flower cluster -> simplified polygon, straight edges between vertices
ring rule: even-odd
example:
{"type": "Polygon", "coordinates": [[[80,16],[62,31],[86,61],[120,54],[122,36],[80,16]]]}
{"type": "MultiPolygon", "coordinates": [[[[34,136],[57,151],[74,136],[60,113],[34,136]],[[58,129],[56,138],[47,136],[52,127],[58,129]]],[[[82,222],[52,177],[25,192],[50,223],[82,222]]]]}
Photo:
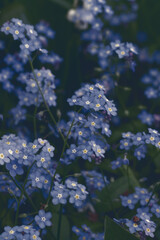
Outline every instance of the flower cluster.
{"type": "Polygon", "coordinates": [[[65,182],[65,185],[61,184],[60,184],[57,182],[55,182],[55,184],[52,191],[51,190],[52,202],[55,206],[56,205],[60,203],[61,204],[65,204],[67,203],[67,199],[69,198],[69,202],[77,207],[81,206],[86,198],[88,193],[86,190],[85,186],[69,179],[68,178],[65,182]]]}
{"type": "Polygon", "coordinates": [[[76,105],[81,106],[80,110],[77,112],[70,112],[68,113],[70,120],[68,123],[61,121],[59,122],[58,126],[67,138],[74,140],[74,143],[69,146],[64,156],[61,160],[62,161],[67,164],[71,163],[70,161],[80,157],[86,160],[92,161],[90,160],[94,159],[97,161],[104,157],[105,151],[109,149],[109,147],[103,135],[110,136],[111,132],[109,124],[112,115],[115,116],[117,110],[113,102],[107,99],[105,95],[105,89],[103,85],[96,83],[95,85],[87,84],[83,87],[76,91],[74,96],[68,100],[69,104],[72,106],[76,105]],[[83,114],[78,112],[82,110],[83,114]]]}
{"type": "MultiPolygon", "coordinates": [[[[61,222],[72,223],[75,219],[74,225],[80,226],[76,221],[83,221],[84,216],[93,222],[99,219],[100,223],[95,232],[103,227],[104,213],[114,216],[114,210],[126,217],[123,213],[124,207],[132,212],[126,215],[134,218],[115,220],[121,226],[142,239],[146,239],[147,236],[154,238],[156,229],[158,226],[156,218],[160,218],[160,206],[156,186],[151,192],[140,185],[142,181],[137,174],[136,178],[130,166],[123,166],[129,164],[131,149],[138,160],[144,159],[148,150],[152,148],[149,144],[160,149],[160,133],[153,129],[149,128],[147,133],[140,130],[136,133],[124,132],[119,144],[119,135],[122,131],[121,125],[119,130],[111,125],[117,115],[117,108],[113,99],[121,104],[126,83],[122,78],[131,73],[124,74],[128,65],[134,72],[135,66],[134,57],[139,54],[139,61],[160,64],[160,53],[154,53],[148,61],[148,50],[140,50],[134,44],[124,41],[122,36],[108,28],[108,26],[117,26],[128,23],[136,18],[137,7],[136,0],[128,0],[126,4],[122,4],[117,0],[111,4],[115,10],[104,0],[75,0],[73,9],[69,10],[67,16],[69,21],[75,23],[76,27],[84,31],[79,39],[84,41],[84,53],[92,54],[92,60],[97,60],[96,65],[92,61],[94,71],[86,76],[92,74],[92,83],[84,83],[67,101],[72,110],[65,112],[51,110],[57,105],[55,90],[59,83],[52,71],[41,64],[46,64],[56,70],[62,61],[61,57],[52,51],[48,53],[47,48],[49,41],[55,37],[55,33],[46,21],[42,21],[35,26],[23,23],[21,19],[13,18],[2,25],[1,32],[7,35],[11,35],[15,41],[15,48],[19,46],[18,51],[12,51],[6,54],[7,44],[0,40],[0,51],[5,54],[0,73],[0,82],[5,91],[16,94],[18,104],[11,109],[12,120],[17,127],[17,134],[1,135],[0,144],[0,191],[3,195],[8,207],[12,211],[14,222],[5,224],[3,220],[1,226],[4,230],[0,235],[0,239],[41,240],[46,233],[46,240],[50,234],[57,235],[56,239],[61,240],[61,222]],[[28,129],[29,137],[25,137],[25,131],[18,130],[20,119],[29,121],[29,117],[33,118],[34,124],[34,141],[32,130],[28,129]],[[75,216],[77,209],[80,213],[85,212],[80,220],[75,216]],[[114,99],[111,94],[117,93],[119,88],[123,90],[114,99]],[[31,110],[35,109],[33,117],[29,114],[29,106],[31,110]],[[49,122],[44,112],[48,112],[50,118],[49,122]],[[55,232],[47,230],[53,225],[55,232]],[[58,224],[55,216],[59,211],[58,224]],[[121,171],[115,171],[119,167],[121,171]],[[124,183],[127,178],[128,184],[124,183]],[[47,132],[48,127],[51,131],[47,132]],[[135,188],[135,192],[131,191],[135,188]]],[[[146,89],[145,94],[149,99],[160,97],[160,73],[156,68],[152,68],[147,75],[142,76],[142,82],[151,85],[146,89]]],[[[95,233],[86,225],[82,225],[80,229],[72,225],[72,230],[79,240],[103,240],[109,232],[95,233]]],[[[143,124],[157,127],[160,120],[160,114],[151,114],[144,110],[137,116],[143,124]]],[[[4,122],[3,115],[0,114],[0,121],[4,122]]],[[[129,111],[123,106],[126,116],[129,111]]],[[[11,125],[11,121],[6,123],[7,127],[11,125]]],[[[64,7],[69,6],[64,1],[64,7]]],[[[119,120],[121,122],[121,108],[119,120]]],[[[128,109],[130,104],[126,104],[128,109]]],[[[140,110],[144,106],[139,106],[140,110]]],[[[62,88],[59,93],[63,92],[62,88]]],[[[139,164],[143,164],[142,160],[139,164]]]]}
{"type": "MultiPolygon", "coordinates": [[[[120,59],[125,57],[127,61],[132,69],[134,70],[135,64],[132,60],[134,54],[137,54],[137,49],[130,43],[120,43],[121,37],[114,33],[106,27],[103,21],[107,21],[112,25],[118,25],[121,23],[126,23],[135,19],[137,9],[137,5],[135,1],[132,1],[131,6],[131,13],[127,13],[127,5],[125,8],[126,13],[124,13],[124,6],[122,6],[123,14],[118,15],[114,15],[112,8],[103,0],[94,0],[96,1],[82,0],[82,6],[75,9],[70,9],[68,13],[68,19],[76,24],[77,27],[83,29],[87,29],[88,25],[90,25],[90,29],[83,33],[83,34],[81,39],[91,41],[87,48],[87,51],[92,55],[98,55],[98,63],[101,68],[104,69],[109,66],[113,64],[109,61],[109,57],[116,53],[120,59]],[[111,42],[108,45],[108,39],[111,42]]],[[[118,10],[122,8],[117,6],[118,10]]],[[[115,8],[116,10],[116,5],[115,8]]]]}
{"type": "Polygon", "coordinates": [[[79,89],[79,90],[74,93],[76,94],[71,97],[73,98],[68,99],[68,101],[70,105],[71,106],[75,105],[82,106],[87,110],[93,110],[96,112],[101,111],[105,112],[109,115],[111,115],[115,116],[117,111],[117,110],[113,102],[113,101],[108,100],[105,95],[105,89],[103,85],[98,83],[94,85],[88,84],[87,84],[83,87],[79,89]]]}
{"type": "Polygon", "coordinates": [[[9,34],[11,34],[13,36],[14,40],[19,40],[21,44],[20,45],[20,51],[19,56],[24,59],[23,60],[28,58],[28,55],[37,50],[41,50],[42,48],[41,42],[38,36],[38,33],[37,33],[32,25],[24,24],[21,20],[14,18],[11,19],[11,20],[3,24],[2,28],[1,26],[1,31],[8,35],[9,34]]]}
{"type": "Polygon", "coordinates": [[[149,133],[148,134],[139,132],[135,134],[131,133],[132,132],[123,133],[122,135],[123,139],[120,142],[120,149],[123,149],[127,151],[133,147],[133,146],[135,147],[136,146],[134,153],[134,156],[139,160],[140,160],[145,157],[146,153],[146,146],[147,144],[151,144],[158,148],[160,148],[160,135],[157,130],[154,130],[150,128],[148,129],[149,133]]]}
{"type": "Polygon", "coordinates": [[[114,170],[121,167],[123,165],[128,165],[129,164],[129,160],[127,158],[125,154],[124,158],[119,157],[114,161],[111,162],[111,166],[113,170],[114,168],[114,170]]]}
{"type": "Polygon", "coordinates": [[[137,210],[136,216],[134,216],[132,220],[130,220],[126,219],[125,225],[129,227],[129,231],[132,233],[139,232],[139,233],[143,233],[147,236],[154,237],[154,233],[156,226],[156,225],[152,220],[151,222],[151,218],[153,214],[158,218],[160,218],[160,205],[157,204],[158,200],[152,192],[148,192],[148,190],[144,188],[136,187],[135,189],[135,193],[131,194],[127,196],[120,196],[122,203],[123,206],[128,208],[131,209],[135,208],[135,206],[139,201],[140,206],[137,210]]]}
{"type": "Polygon", "coordinates": [[[140,80],[145,84],[151,85],[145,90],[145,93],[146,97],[150,99],[159,98],[160,94],[159,84],[160,82],[160,72],[156,69],[151,69],[148,74],[147,74],[140,80]]]}
{"type": "Polygon", "coordinates": [[[40,88],[42,92],[45,99],[45,100],[49,106],[55,106],[56,104],[56,96],[54,91],[55,87],[55,80],[54,75],[50,72],[52,71],[44,69],[38,70],[37,69],[33,71],[35,72],[33,73],[25,73],[20,74],[17,80],[21,82],[21,83],[25,85],[25,89],[24,91],[19,89],[17,92],[19,100],[19,105],[22,106],[27,106],[34,105],[38,107],[43,101],[43,99],[42,94],[38,93],[40,88]]]}
{"type": "Polygon", "coordinates": [[[94,171],[82,171],[82,174],[85,179],[87,187],[88,191],[89,189],[90,195],[93,191],[93,193],[97,190],[101,191],[108,183],[109,185],[109,182],[106,177],[103,178],[102,174],[98,173],[99,172],[92,170],[94,171]]]}
{"type": "Polygon", "coordinates": [[[132,234],[137,232],[141,237],[150,236],[152,238],[154,238],[154,233],[156,228],[156,224],[152,221],[150,220],[150,216],[144,213],[140,214],[139,213],[139,217],[135,216],[136,217],[131,220],[129,220],[127,219],[125,224],[129,229],[130,233],[132,233],[132,234]],[[136,221],[134,220],[135,218],[136,220],[136,221]]]}
{"type": "Polygon", "coordinates": [[[24,24],[21,20],[13,18],[2,26],[1,31],[7,34],[12,34],[13,38],[20,41],[20,51],[13,54],[7,54],[4,59],[4,61],[7,66],[1,70],[0,75],[0,83],[2,83],[3,87],[6,91],[15,93],[19,100],[18,105],[9,112],[13,115],[15,125],[18,124],[20,120],[26,120],[27,109],[23,107],[28,107],[34,105],[38,107],[45,101],[48,106],[56,106],[56,100],[55,89],[57,82],[55,79],[55,77],[49,69],[42,68],[38,70],[31,69],[33,73],[27,72],[25,74],[25,64],[29,61],[31,65],[35,58],[37,53],[32,57],[32,52],[36,51],[40,51],[39,60],[43,63],[50,63],[55,66],[57,66],[61,63],[62,59],[58,55],[53,52],[49,55],[41,48],[44,46],[46,47],[48,43],[47,38],[54,38],[54,32],[45,22],[41,22],[36,25],[36,30],[30,25],[24,24]],[[18,88],[14,85],[18,84],[18,88]]]}
{"type": "Polygon", "coordinates": [[[4,228],[4,232],[0,235],[0,240],[7,239],[26,239],[37,240],[41,240],[40,233],[40,232],[35,229],[31,226],[27,225],[23,225],[21,226],[15,226],[13,227],[7,226],[4,228]]]}

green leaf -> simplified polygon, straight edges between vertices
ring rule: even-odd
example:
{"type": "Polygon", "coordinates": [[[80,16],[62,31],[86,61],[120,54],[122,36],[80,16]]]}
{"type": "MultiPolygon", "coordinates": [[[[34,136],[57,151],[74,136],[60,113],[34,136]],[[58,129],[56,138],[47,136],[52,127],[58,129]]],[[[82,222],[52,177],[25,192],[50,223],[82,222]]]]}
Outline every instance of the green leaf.
{"type": "Polygon", "coordinates": [[[71,4],[66,1],[68,0],[49,0],[52,1],[54,3],[59,5],[64,8],[68,10],[72,8],[72,5],[71,4]]]}
{"type": "Polygon", "coordinates": [[[110,218],[107,216],[106,215],[105,222],[105,235],[104,240],[117,240],[115,239],[122,240],[137,240],[140,239],[136,237],[130,233],[122,227],[116,223],[110,218]]]}
{"type": "Polygon", "coordinates": [[[116,208],[118,208],[121,206],[121,202],[119,200],[119,196],[125,192],[129,190],[130,187],[134,190],[135,187],[140,185],[138,181],[134,175],[133,171],[128,167],[128,176],[122,176],[112,183],[111,183],[101,191],[102,192],[97,191],[97,195],[100,200],[100,202],[97,201],[97,206],[100,212],[102,209],[103,213],[105,210],[106,212],[111,211],[116,208]],[[129,176],[129,180],[128,178],[129,176]]]}
{"type": "MultiPolygon", "coordinates": [[[[69,222],[66,216],[63,215],[62,218],[60,235],[60,239],[63,240],[70,240],[70,229],[69,222]]],[[[55,214],[57,213],[53,214],[53,223],[52,232],[56,239],[58,229],[59,215],[60,214],[55,214]]]]}

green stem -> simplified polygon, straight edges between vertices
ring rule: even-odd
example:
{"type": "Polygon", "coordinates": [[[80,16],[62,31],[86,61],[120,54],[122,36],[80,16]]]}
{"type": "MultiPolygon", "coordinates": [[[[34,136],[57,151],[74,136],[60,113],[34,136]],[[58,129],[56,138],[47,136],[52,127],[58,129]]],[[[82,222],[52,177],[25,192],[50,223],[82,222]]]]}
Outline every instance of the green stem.
{"type": "Polygon", "coordinates": [[[60,240],[60,232],[61,228],[62,216],[62,211],[63,207],[62,209],[62,204],[60,205],[59,216],[58,226],[57,235],[57,240],[60,240]]]}
{"type": "Polygon", "coordinates": [[[61,130],[57,125],[57,123],[54,117],[49,108],[44,96],[38,81],[36,76],[32,61],[31,60],[29,56],[28,57],[29,61],[32,71],[33,75],[37,85],[39,91],[41,95],[46,108],[50,116],[50,117],[57,128],[60,135],[63,140],[64,142],[65,140],[65,139],[61,131],[61,130]]]}
{"type": "MultiPolygon", "coordinates": [[[[28,195],[25,190],[24,188],[24,193],[25,196],[28,200],[34,209],[37,210],[33,202],[28,195]]],[[[22,187],[21,189],[21,186],[18,185],[12,176],[10,176],[12,180],[21,192],[22,191],[23,191],[22,187]]]]}
{"type": "Polygon", "coordinates": [[[34,128],[34,136],[36,140],[37,138],[37,130],[36,119],[37,109],[38,109],[36,105],[35,107],[34,116],[33,120],[34,128]]]}
{"type": "Polygon", "coordinates": [[[130,191],[131,187],[129,175],[129,169],[127,164],[127,169],[126,170],[127,174],[128,186],[128,187],[130,191]]]}
{"type": "Polygon", "coordinates": [[[70,126],[69,130],[65,139],[62,151],[60,158],[60,160],[63,156],[67,143],[68,138],[71,132],[71,130],[74,124],[75,120],[74,118],[70,126]]]}
{"type": "Polygon", "coordinates": [[[152,193],[149,199],[149,201],[148,201],[146,206],[148,206],[150,202],[152,199],[152,198],[157,190],[159,191],[160,185],[159,181],[158,183],[156,183],[152,193]]]}
{"type": "MultiPolygon", "coordinates": [[[[17,225],[17,224],[19,213],[20,204],[24,194],[26,184],[27,184],[28,177],[31,170],[36,161],[34,161],[29,168],[25,179],[24,184],[22,188],[21,194],[19,199],[16,213],[15,221],[15,225],[17,225]]],[[[27,192],[26,194],[28,195],[27,192]]]]}
{"type": "Polygon", "coordinates": [[[104,176],[103,170],[100,168],[103,179],[103,180],[105,184],[108,195],[108,197],[112,211],[115,217],[116,216],[117,218],[117,214],[114,210],[114,208],[112,200],[110,196],[110,192],[107,184],[104,176]]]}
{"type": "Polygon", "coordinates": [[[59,5],[64,8],[68,10],[72,8],[72,4],[71,6],[67,1],[61,0],[49,0],[52,1],[54,3],[59,5]]]}
{"type": "MultiPolygon", "coordinates": [[[[50,188],[49,193],[47,200],[46,206],[47,205],[48,206],[51,196],[50,197],[52,189],[54,181],[56,175],[60,164],[60,160],[63,156],[67,143],[68,138],[71,132],[71,130],[74,124],[75,120],[74,118],[71,124],[65,140],[64,139],[64,143],[61,155],[60,156],[60,157],[56,170],[52,179],[50,188]]],[[[79,113],[81,111],[82,107],[76,112],[79,113]]]]}
{"type": "Polygon", "coordinates": [[[25,195],[25,196],[28,200],[34,209],[37,211],[36,207],[31,199],[28,195],[25,189],[25,186],[27,182],[29,173],[31,169],[35,162],[35,160],[30,167],[27,174],[23,187],[22,188],[10,174],[10,177],[14,183],[21,192],[21,195],[18,202],[17,210],[15,219],[15,223],[17,223],[19,212],[20,203],[22,199],[23,195],[25,195]]]}

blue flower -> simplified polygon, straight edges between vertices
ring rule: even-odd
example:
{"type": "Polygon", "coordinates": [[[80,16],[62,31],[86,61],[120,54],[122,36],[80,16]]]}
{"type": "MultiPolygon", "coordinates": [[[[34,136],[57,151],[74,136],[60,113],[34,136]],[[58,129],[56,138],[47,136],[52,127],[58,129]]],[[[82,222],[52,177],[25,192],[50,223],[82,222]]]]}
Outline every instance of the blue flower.
{"type": "Polygon", "coordinates": [[[125,207],[129,207],[129,209],[134,209],[135,205],[138,201],[139,200],[135,199],[133,195],[131,194],[128,196],[120,196],[122,203],[123,206],[125,207]]]}
{"type": "Polygon", "coordinates": [[[68,189],[63,185],[61,183],[61,185],[57,183],[56,184],[52,191],[51,190],[52,202],[54,205],[61,204],[66,204],[67,202],[67,200],[69,193],[68,189]]]}
{"type": "Polygon", "coordinates": [[[151,208],[151,212],[155,214],[157,218],[160,218],[160,206],[157,204],[153,204],[153,206],[151,208]]]}
{"type": "Polygon", "coordinates": [[[145,158],[146,153],[146,149],[145,145],[143,145],[139,146],[138,148],[136,148],[134,152],[134,156],[139,160],[142,160],[140,159],[145,158]]]}
{"type": "Polygon", "coordinates": [[[77,153],[77,148],[75,144],[71,144],[69,149],[66,150],[66,152],[70,159],[73,160],[78,156],[77,153]]]}
{"type": "Polygon", "coordinates": [[[12,115],[13,116],[15,125],[17,125],[21,120],[25,120],[26,118],[26,113],[27,113],[26,109],[22,108],[22,107],[18,105],[14,108],[12,108],[10,112],[12,115]]]}
{"type": "Polygon", "coordinates": [[[82,191],[78,189],[79,190],[74,190],[76,191],[72,190],[70,191],[69,194],[70,198],[69,196],[69,202],[73,204],[77,207],[81,206],[82,205],[84,200],[86,199],[86,194],[82,194],[84,193],[82,191]]]}
{"type": "Polygon", "coordinates": [[[128,49],[126,49],[126,48],[122,46],[121,48],[120,46],[120,48],[116,50],[116,52],[118,55],[118,56],[120,59],[129,55],[128,49]]]}
{"type": "Polygon", "coordinates": [[[38,167],[41,167],[48,168],[51,158],[49,154],[44,152],[43,152],[38,155],[36,155],[36,160],[37,162],[36,163],[38,167]]]}
{"type": "Polygon", "coordinates": [[[69,179],[68,178],[65,182],[65,183],[67,187],[67,188],[72,189],[77,189],[78,185],[78,183],[74,181],[72,181],[69,179]]]}
{"type": "Polygon", "coordinates": [[[132,140],[134,145],[139,145],[144,143],[144,135],[141,134],[143,133],[139,133],[135,134],[133,137],[132,135],[132,140]]]}
{"type": "Polygon", "coordinates": [[[54,152],[55,148],[48,143],[42,148],[42,150],[43,152],[48,153],[49,153],[50,157],[53,157],[54,156],[54,152]]]}
{"type": "Polygon", "coordinates": [[[146,97],[150,99],[151,98],[157,98],[158,96],[158,91],[152,87],[148,87],[145,91],[145,93],[146,97]]]}
{"type": "Polygon", "coordinates": [[[132,144],[129,139],[124,139],[120,140],[120,149],[122,149],[129,150],[132,145],[132,144]]]}
{"type": "Polygon", "coordinates": [[[154,120],[154,119],[153,115],[148,113],[144,110],[138,115],[138,117],[142,122],[143,123],[144,123],[150,126],[151,125],[153,124],[154,120]]]}
{"type": "Polygon", "coordinates": [[[78,145],[77,151],[78,149],[77,155],[82,157],[82,158],[86,160],[91,161],[91,157],[93,154],[93,152],[90,145],[86,146],[87,145],[80,145],[79,147],[78,145]]]}
{"type": "Polygon", "coordinates": [[[128,218],[126,223],[125,223],[129,228],[130,233],[132,233],[132,234],[138,231],[142,231],[143,230],[141,226],[139,226],[139,224],[132,221],[133,220],[128,220],[128,218]]]}
{"type": "Polygon", "coordinates": [[[51,212],[46,212],[43,210],[41,210],[37,213],[39,214],[35,216],[35,220],[38,225],[41,229],[44,229],[47,225],[47,227],[52,225],[51,221],[49,220],[53,217],[52,216],[51,212]]]}
{"type": "Polygon", "coordinates": [[[34,172],[30,174],[30,178],[32,182],[31,182],[33,187],[42,188],[44,183],[45,178],[43,178],[45,177],[41,175],[41,172],[37,171],[35,172],[34,172]]]}
{"type": "Polygon", "coordinates": [[[121,167],[123,163],[122,158],[118,157],[116,160],[111,162],[112,168],[113,169],[115,170],[116,169],[121,167]]]}
{"type": "Polygon", "coordinates": [[[25,172],[24,171],[21,165],[16,162],[18,161],[11,161],[11,162],[6,164],[6,168],[8,169],[11,176],[14,177],[17,175],[21,175],[25,172]]]}

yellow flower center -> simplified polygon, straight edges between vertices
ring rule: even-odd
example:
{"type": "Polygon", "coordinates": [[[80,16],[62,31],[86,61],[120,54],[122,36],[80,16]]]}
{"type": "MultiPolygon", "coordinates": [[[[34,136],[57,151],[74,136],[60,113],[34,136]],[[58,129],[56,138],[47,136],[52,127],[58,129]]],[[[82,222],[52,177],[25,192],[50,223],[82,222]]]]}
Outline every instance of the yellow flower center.
{"type": "Polygon", "coordinates": [[[4,158],[4,154],[2,152],[0,155],[1,160],[2,159],[4,158]]]}
{"type": "Polygon", "coordinates": [[[132,225],[135,227],[139,226],[135,223],[132,225]]]}
{"type": "Polygon", "coordinates": [[[128,146],[128,143],[126,142],[123,144],[126,146],[128,146]]]}
{"type": "Polygon", "coordinates": [[[24,229],[29,229],[29,227],[27,226],[25,226],[24,229]]]}
{"type": "Polygon", "coordinates": [[[35,235],[32,236],[33,239],[37,239],[37,236],[35,235]]]}
{"type": "Polygon", "coordinates": [[[45,162],[45,158],[41,158],[41,160],[40,160],[42,163],[45,162]]]}
{"type": "Polygon", "coordinates": [[[79,199],[79,195],[77,193],[75,196],[76,199],[79,199]]]}
{"type": "Polygon", "coordinates": [[[57,196],[59,199],[62,198],[62,194],[58,194],[58,196],[57,196]]]}
{"type": "Polygon", "coordinates": [[[87,149],[84,149],[83,152],[84,153],[86,154],[88,152],[87,149]]]}
{"type": "Polygon", "coordinates": [[[121,55],[125,55],[125,52],[123,51],[121,51],[121,55]]]}

